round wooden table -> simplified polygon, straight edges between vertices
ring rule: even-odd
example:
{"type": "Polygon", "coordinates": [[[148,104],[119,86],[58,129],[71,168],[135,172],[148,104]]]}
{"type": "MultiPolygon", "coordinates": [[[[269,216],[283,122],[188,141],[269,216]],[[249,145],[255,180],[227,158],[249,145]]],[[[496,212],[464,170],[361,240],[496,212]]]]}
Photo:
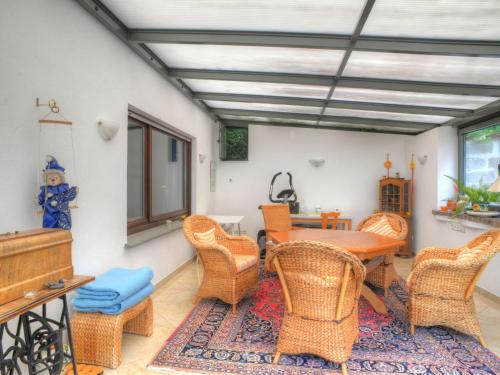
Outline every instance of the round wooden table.
{"type": "MultiPolygon", "coordinates": [[[[405,245],[404,241],[394,239],[367,232],[355,231],[312,229],[307,229],[269,233],[273,242],[279,244],[286,242],[305,240],[323,242],[328,243],[343,248],[359,257],[362,260],[368,260],[364,264],[368,273],[372,271],[384,261],[384,256],[394,254],[398,248],[405,245]]],[[[384,304],[371,289],[363,285],[361,293],[364,298],[373,306],[374,310],[380,313],[387,314],[387,310],[384,304]]]]}

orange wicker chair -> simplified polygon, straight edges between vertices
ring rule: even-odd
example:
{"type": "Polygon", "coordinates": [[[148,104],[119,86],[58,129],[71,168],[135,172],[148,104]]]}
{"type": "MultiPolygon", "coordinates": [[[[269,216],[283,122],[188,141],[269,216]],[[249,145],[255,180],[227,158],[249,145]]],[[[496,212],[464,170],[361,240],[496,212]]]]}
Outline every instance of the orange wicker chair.
{"type": "Polygon", "coordinates": [[[203,279],[196,295],[196,299],[215,297],[227,303],[232,305],[233,312],[236,312],[237,304],[245,295],[249,289],[256,289],[258,281],[259,253],[258,245],[250,238],[243,236],[233,236],[226,233],[218,223],[206,216],[200,215],[194,215],[185,219],[183,226],[185,237],[195,248],[204,269],[203,279]],[[216,245],[200,243],[193,234],[205,232],[215,227],[216,245]],[[244,267],[239,267],[241,260],[248,265],[244,267]]]}
{"type": "Polygon", "coordinates": [[[483,346],[485,346],[478,320],[475,315],[475,307],[473,297],[473,292],[477,281],[490,260],[500,249],[500,230],[496,229],[485,232],[468,243],[467,248],[473,248],[489,237],[493,239],[490,247],[467,261],[456,261],[457,257],[463,248],[437,248],[431,247],[424,249],[418,253],[414,261],[413,268],[408,278],[410,333],[414,334],[414,326],[424,326],[443,325],[476,337],[483,346]]]}
{"type": "Polygon", "coordinates": [[[352,350],[352,346],[358,335],[358,303],[365,274],[365,268],[357,257],[342,249],[328,244],[310,241],[295,241],[278,245],[272,251],[271,260],[277,270],[283,290],[286,306],[286,310],[278,339],[274,363],[278,363],[281,353],[296,354],[307,353],[317,355],[327,360],[341,364],[343,374],[347,373],[347,362],[352,350]]]}
{"type": "MultiPolygon", "coordinates": [[[[394,264],[394,255],[386,255],[383,263],[378,266],[371,272],[367,274],[366,281],[373,285],[377,286],[384,289],[384,295],[386,294],[387,290],[391,285],[393,281],[398,281],[398,276],[394,264]]],[[[381,217],[385,215],[394,230],[399,233],[398,240],[406,240],[408,233],[408,226],[406,220],[397,214],[384,212],[371,215],[362,220],[358,225],[357,229],[358,231],[373,224],[378,221],[381,217]]]]}

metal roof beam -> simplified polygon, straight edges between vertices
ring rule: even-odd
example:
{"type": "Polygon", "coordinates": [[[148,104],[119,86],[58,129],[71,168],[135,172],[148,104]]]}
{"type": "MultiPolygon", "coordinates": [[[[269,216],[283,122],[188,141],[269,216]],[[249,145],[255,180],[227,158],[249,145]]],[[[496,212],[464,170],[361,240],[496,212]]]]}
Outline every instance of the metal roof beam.
{"type": "MultiPolygon", "coordinates": [[[[379,111],[386,112],[433,115],[446,116],[461,117],[471,112],[471,110],[455,108],[432,107],[371,102],[349,101],[343,100],[330,100],[327,105],[330,108],[340,108],[356,110],[379,111]]],[[[322,107],[324,103],[324,99],[277,96],[254,95],[217,93],[193,92],[194,99],[205,100],[253,103],[264,103],[286,105],[292,105],[318,107],[322,107]]]]}
{"type": "MultiPolygon", "coordinates": [[[[129,40],[138,43],[165,43],[188,44],[231,45],[300,48],[335,49],[347,49],[349,45],[350,35],[264,32],[228,31],[197,30],[155,29],[130,29],[128,36],[129,40]]],[[[355,50],[382,52],[413,53],[424,54],[468,56],[500,56],[500,41],[476,41],[415,38],[383,37],[375,37],[361,36],[357,41],[355,50]]]]}
{"type": "MultiPolygon", "coordinates": [[[[340,77],[337,82],[337,86],[369,89],[435,93],[466,95],[496,96],[500,97],[500,86],[468,84],[397,80],[372,78],[354,77],[340,77]]],[[[238,71],[210,70],[171,68],[168,72],[169,76],[174,78],[187,79],[218,80],[240,81],[311,85],[328,86],[332,85],[335,77],[318,75],[258,72],[238,71]]]]}
{"type": "MultiPolygon", "coordinates": [[[[334,116],[326,115],[321,117],[321,121],[330,122],[337,122],[345,124],[360,125],[367,125],[393,127],[401,127],[425,130],[439,126],[439,124],[420,122],[401,121],[380,119],[342,116],[334,116]]],[[[233,116],[261,117],[265,118],[305,120],[308,121],[318,121],[320,116],[315,114],[293,113],[286,112],[264,111],[245,110],[235,109],[211,108],[214,113],[220,116],[228,115],[233,116]]]]}
{"type": "Polygon", "coordinates": [[[350,131],[372,133],[392,134],[407,135],[416,135],[422,133],[423,131],[410,132],[398,131],[392,131],[373,128],[371,129],[357,127],[354,125],[337,125],[333,126],[321,125],[313,125],[290,123],[278,123],[257,121],[239,120],[234,120],[222,119],[222,124],[229,126],[242,127],[246,127],[250,125],[258,125],[276,127],[281,127],[302,128],[331,130],[346,131],[350,131]]]}

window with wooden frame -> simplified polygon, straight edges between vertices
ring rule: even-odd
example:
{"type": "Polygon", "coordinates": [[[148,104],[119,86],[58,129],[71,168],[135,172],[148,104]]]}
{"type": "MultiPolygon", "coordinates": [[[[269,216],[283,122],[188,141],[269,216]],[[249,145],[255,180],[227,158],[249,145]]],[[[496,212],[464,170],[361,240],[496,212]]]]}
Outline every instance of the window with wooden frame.
{"type": "Polygon", "coordinates": [[[127,196],[128,235],[163,224],[168,220],[174,220],[184,215],[190,215],[191,197],[191,140],[184,134],[171,129],[167,124],[134,108],[133,112],[129,109],[128,127],[127,196]]]}

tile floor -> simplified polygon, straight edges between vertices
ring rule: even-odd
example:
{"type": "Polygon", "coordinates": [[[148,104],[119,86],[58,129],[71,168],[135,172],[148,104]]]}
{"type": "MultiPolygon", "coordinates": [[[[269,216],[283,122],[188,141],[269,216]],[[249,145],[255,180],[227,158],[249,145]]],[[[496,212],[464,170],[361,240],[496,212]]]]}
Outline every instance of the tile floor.
{"type": "MultiPolygon", "coordinates": [[[[169,336],[181,322],[192,306],[192,301],[202,272],[193,261],[154,292],[153,296],[154,304],[154,334],[148,338],[132,335],[125,335],[123,342],[123,363],[117,370],[105,370],[105,375],[125,375],[158,374],[158,372],[146,370],[146,366],[169,336]]],[[[498,355],[500,355],[500,305],[480,294],[475,293],[476,305],[485,340],[489,348],[498,355]]],[[[412,260],[396,258],[396,267],[400,275],[406,278],[410,272],[412,260]]]]}

